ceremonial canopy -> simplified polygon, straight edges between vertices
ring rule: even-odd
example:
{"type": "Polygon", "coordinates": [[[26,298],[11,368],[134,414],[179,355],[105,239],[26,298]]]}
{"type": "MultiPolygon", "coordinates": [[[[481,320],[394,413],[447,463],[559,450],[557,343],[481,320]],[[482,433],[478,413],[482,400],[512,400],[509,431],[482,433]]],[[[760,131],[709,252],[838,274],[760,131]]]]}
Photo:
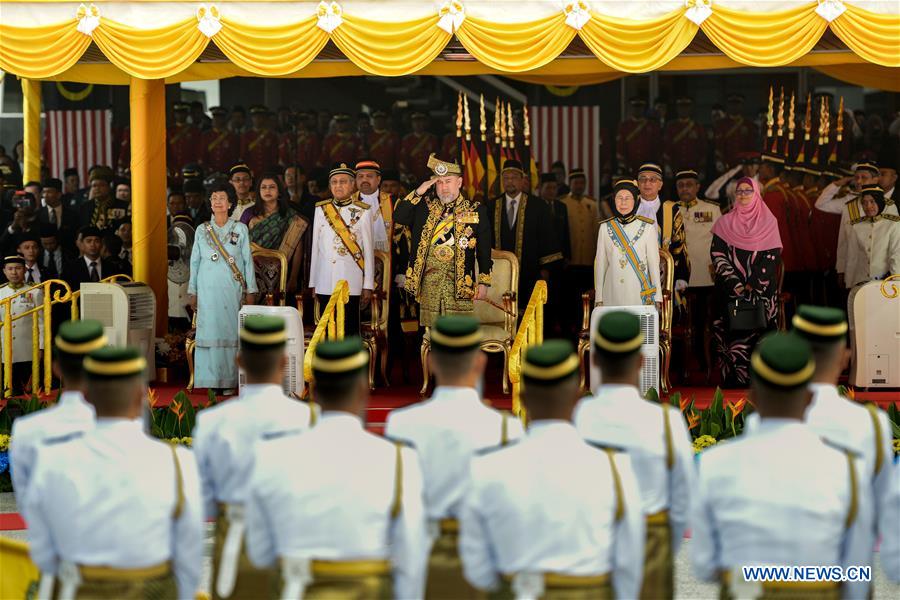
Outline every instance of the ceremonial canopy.
{"type": "Polygon", "coordinates": [[[505,0],[292,2],[284,1],[158,2],[141,0],[83,3],[48,0],[3,0],[0,30],[0,69],[26,78],[126,84],[132,79],[165,79],[168,83],[240,76],[287,77],[318,77],[352,75],[400,76],[413,74],[460,75],[499,73],[538,83],[573,84],[599,83],[630,73],[658,70],[702,70],[741,67],[813,66],[848,82],[900,90],[897,76],[887,68],[900,66],[900,4],[891,1],[849,0],[702,0],[561,2],[505,0]]]}

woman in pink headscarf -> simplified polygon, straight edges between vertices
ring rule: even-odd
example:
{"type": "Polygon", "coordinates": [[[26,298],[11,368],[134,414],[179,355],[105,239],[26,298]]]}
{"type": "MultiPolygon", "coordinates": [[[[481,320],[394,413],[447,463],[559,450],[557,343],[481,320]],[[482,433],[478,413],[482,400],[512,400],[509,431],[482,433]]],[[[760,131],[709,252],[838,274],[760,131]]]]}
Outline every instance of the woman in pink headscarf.
{"type": "Polygon", "coordinates": [[[762,333],[775,327],[777,308],[778,269],[781,262],[782,243],[776,218],[763,202],[758,183],[750,178],[742,178],[736,183],[734,208],[717,220],[712,229],[711,258],[714,270],[718,312],[713,322],[713,333],[716,350],[716,361],[724,387],[746,387],[749,382],[749,367],[751,352],[762,333]]]}

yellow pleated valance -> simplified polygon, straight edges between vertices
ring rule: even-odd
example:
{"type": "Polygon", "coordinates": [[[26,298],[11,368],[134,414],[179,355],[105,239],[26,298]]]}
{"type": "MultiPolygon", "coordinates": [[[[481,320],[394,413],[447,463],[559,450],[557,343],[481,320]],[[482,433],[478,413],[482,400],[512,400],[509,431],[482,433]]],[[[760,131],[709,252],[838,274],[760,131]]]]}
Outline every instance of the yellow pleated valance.
{"type": "MultiPolygon", "coordinates": [[[[647,16],[600,13],[584,2],[570,2],[561,9],[558,2],[445,2],[438,11],[430,3],[392,2],[371,3],[371,14],[357,14],[335,2],[221,2],[216,4],[117,2],[82,5],[62,2],[3,0],[4,19],[0,25],[0,69],[26,78],[49,79],[71,71],[93,41],[109,62],[126,75],[143,79],[174,78],[203,64],[196,62],[212,42],[241,74],[276,77],[292,76],[309,67],[330,40],[362,74],[397,76],[424,72],[455,36],[464,51],[477,61],[481,71],[532,76],[557,59],[577,36],[596,58],[596,73],[637,73],[665,68],[686,49],[700,28],[721,52],[737,65],[769,67],[795,64],[808,53],[829,28],[858,58],[883,67],[900,67],[900,14],[874,11],[839,0],[778,2],[778,11],[738,10],[733,2],[702,0],[658,3],[673,9],[647,16]],[[254,7],[272,19],[249,19],[254,7]],[[392,21],[376,8],[391,5],[392,21]],[[70,18],[49,22],[69,10],[70,18]]],[[[886,3],[871,3],[880,9],[886,3]]]]}

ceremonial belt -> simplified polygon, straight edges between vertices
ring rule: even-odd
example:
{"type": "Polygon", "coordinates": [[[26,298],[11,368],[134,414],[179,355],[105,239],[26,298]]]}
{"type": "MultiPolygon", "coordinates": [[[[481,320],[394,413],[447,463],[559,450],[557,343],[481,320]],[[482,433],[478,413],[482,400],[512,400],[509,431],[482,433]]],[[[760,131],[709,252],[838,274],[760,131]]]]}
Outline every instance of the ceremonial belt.
{"type": "Polygon", "coordinates": [[[335,207],[333,203],[329,203],[322,206],[324,216],[331,227],[338,236],[342,243],[354,259],[361,270],[365,271],[365,266],[363,254],[361,248],[353,238],[349,228],[339,212],[335,207]]]}
{"type": "Polygon", "coordinates": [[[205,226],[210,239],[222,255],[232,272],[235,280],[238,281],[244,291],[247,289],[247,285],[243,275],[235,263],[235,260],[225,249],[214,230],[211,224],[208,221],[205,226]]]}
{"type": "Polygon", "coordinates": [[[875,458],[874,473],[875,475],[879,474],[883,466],[884,458],[882,444],[882,437],[883,435],[879,421],[876,407],[871,403],[867,403],[866,407],[871,417],[874,429],[875,451],[875,458]]]}
{"type": "Polygon", "coordinates": [[[725,133],[723,137],[728,138],[732,136],[740,127],[743,123],[743,117],[739,116],[737,122],[725,133]]]}
{"type": "MultiPolygon", "coordinates": [[[[83,582],[117,582],[121,583],[140,582],[163,577],[173,572],[171,561],[167,561],[146,567],[130,568],[117,568],[105,566],[97,566],[77,565],[68,561],[61,561],[57,573],[60,584],[56,599],[61,600],[73,600],[76,596],[79,588],[83,582]]],[[[38,594],[38,598],[47,598],[51,597],[54,579],[51,574],[44,574],[41,579],[38,594]]]]}
{"type": "Polygon", "coordinates": [[[454,216],[451,214],[442,219],[435,228],[431,240],[432,245],[436,244],[437,240],[453,227],[454,221],[454,216]]]}
{"type": "Polygon", "coordinates": [[[180,128],[178,132],[169,140],[169,143],[174,143],[178,141],[188,133],[190,127],[186,126],[180,128]]]}
{"type": "MultiPolygon", "coordinates": [[[[611,581],[611,577],[609,573],[594,575],[579,576],[548,572],[539,574],[543,577],[543,583],[545,587],[554,588],[568,588],[572,589],[587,588],[609,584],[611,581]]],[[[501,578],[510,583],[514,583],[519,574],[503,574],[501,578]]]]}
{"type": "Polygon", "coordinates": [[[656,288],[651,285],[648,275],[640,268],[640,264],[630,240],[615,219],[609,222],[612,231],[622,248],[626,256],[627,260],[640,282],[641,288],[640,294],[642,299],[643,304],[648,305],[652,303],[651,296],[656,292],[656,288]]]}
{"type": "Polygon", "coordinates": [[[442,519],[438,521],[438,525],[440,530],[440,533],[445,534],[456,534],[460,531],[459,523],[457,519],[442,519]]]}
{"type": "Polygon", "coordinates": [[[266,135],[267,131],[261,131],[258,135],[248,146],[248,150],[252,151],[262,140],[266,135]]]}
{"type": "Polygon", "coordinates": [[[690,119],[687,126],[681,131],[673,137],[673,143],[676,143],[680,141],[689,133],[694,130],[694,122],[690,119]]]}
{"type": "Polygon", "coordinates": [[[646,125],[648,121],[645,119],[639,123],[635,129],[627,135],[625,141],[630,142],[646,125]]]}
{"type": "Polygon", "coordinates": [[[207,146],[207,150],[210,151],[214,150],[219,144],[225,140],[228,135],[227,130],[221,134],[212,142],[207,146]]]}
{"type": "Polygon", "coordinates": [[[234,590],[236,579],[238,563],[245,526],[245,515],[244,506],[239,504],[217,503],[218,511],[226,516],[227,529],[221,553],[217,578],[214,583],[218,597],[229,598],[234,590]]]}
{"type": "MultiPolygon", "coordinates": [[[[762,590],[787,590],[817,592],[839,590],[841,583],[834,581],[762,581],[760,583],[762,590]]],[[[731,571],[723,571],[720,575],[721,584],[727,589],[734,578],[731,571]]],[[[729,593],[724,596],[731,599],[732,595],[729,593]]],[[[818,596],[810,596],[814,598],[818,596]]]]}
{"type": "Polygon", "coordinates": [[[645,521],[647,525],[667,525],[669,522],[669,511],[666,509],[660,511],[646,516],[645,521]]]}

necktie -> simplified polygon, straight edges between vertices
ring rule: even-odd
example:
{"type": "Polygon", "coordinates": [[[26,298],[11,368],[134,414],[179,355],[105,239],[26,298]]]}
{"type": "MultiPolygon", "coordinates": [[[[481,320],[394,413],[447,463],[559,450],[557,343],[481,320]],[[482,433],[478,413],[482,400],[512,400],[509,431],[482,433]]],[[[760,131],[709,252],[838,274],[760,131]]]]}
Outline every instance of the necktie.
{"type": "Polygon", "coordinates": [[[26,283],[33,284],[34,282],[33,271],[33,267],[27,269],[26,282],[26,283]]]}
{"type": "Polygon", "coordinates": [[[49,207],[49,223],[54,225],[58,225],[58,221],[56,212],[55,208],[51,207],[49,207]]]}
{"type": "Polygon", "coordinates": [[[97,262],[93,260],[90,264],[90,278],[91,282],[99,282],[100,280],[99,274],[97,268],[97,262]]]}
{"type": "Polygon", "coordinates": [[[514,198],[509,202],[508,211],[508,222],[511,229],[514,226],[516,221],[517,212],[516,208],[517,202],[514,198]]]}

